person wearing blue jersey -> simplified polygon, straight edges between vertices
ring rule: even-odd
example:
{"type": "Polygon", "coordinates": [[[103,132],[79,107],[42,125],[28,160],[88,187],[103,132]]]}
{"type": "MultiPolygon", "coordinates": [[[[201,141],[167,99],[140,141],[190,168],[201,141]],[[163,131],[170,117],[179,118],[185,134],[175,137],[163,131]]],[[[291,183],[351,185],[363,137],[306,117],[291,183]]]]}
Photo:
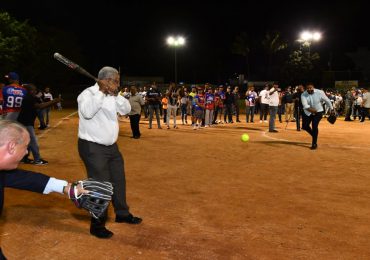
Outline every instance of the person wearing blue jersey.
{"type": "Polygon", "coordinates": [[[20,85],[20,79],[19,75],[15,72],[10,72],[6,77],[8,80],[10,84],[2,88],[3,104],[3,116],[2,114],[3,119],[12,120],[12,121],[16,121],[21,110],[22,102],[27,93],[26,89],[20,85]]]}

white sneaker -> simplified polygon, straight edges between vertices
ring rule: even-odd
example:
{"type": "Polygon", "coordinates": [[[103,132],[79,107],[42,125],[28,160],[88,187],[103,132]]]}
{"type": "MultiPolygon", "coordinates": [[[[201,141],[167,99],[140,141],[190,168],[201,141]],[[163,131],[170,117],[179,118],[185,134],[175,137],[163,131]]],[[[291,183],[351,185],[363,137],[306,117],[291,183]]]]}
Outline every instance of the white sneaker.
{"type": "Polygon", "coordinates": [[[264,119],[264,123],[267,123],[269,121],[265,120],[264,119]]]}
{"type": "Polygon", "coordinates": [[[260,124],[261,123],[264,121],[260,120],[260,124]]]}

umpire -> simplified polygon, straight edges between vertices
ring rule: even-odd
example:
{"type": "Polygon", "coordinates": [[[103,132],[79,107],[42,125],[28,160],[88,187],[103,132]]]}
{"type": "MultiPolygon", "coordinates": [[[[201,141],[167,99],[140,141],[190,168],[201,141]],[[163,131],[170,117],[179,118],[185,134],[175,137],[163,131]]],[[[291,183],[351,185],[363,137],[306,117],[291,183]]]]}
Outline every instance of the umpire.
{"type": "MultiPolygon", "coordinates": [[[[108,181],[112,183],[114,188],[114,192],[112,200],[116,216],[115,221],[122,223],[139,224],[143,219],[135,217],[129,212],[129,208],[126,202],[126,186],[124,165],[124,161],[116,142],[118,138],[119,128],[117,113],[123,115],[127,114],[132,110],[129,101],[121,95],[117,96],[119,83],[119,75],[117,70],[111,67],[103,67],[99,72],[98,77],[98,81],[95,85],[84,90],[78,97],[78,109],[79,117],[78,148],[80,156],[84,163],[86,168],[88,177],[103,181],[108,181]]],[[[90,233],[99,238],[109,238],[114,234],[104,227],[107,218],[107,214],[98,220],[91,218],[90,233]]]]}

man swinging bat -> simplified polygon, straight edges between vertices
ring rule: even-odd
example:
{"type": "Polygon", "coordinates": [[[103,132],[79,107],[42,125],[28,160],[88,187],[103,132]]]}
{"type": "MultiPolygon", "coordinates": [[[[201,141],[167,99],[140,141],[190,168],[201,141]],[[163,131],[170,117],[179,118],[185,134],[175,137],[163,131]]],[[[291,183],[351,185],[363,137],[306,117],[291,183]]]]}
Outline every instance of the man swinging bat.
{"type": "MultiPolygon", "coordinates": [[[[116,142],[118,138],[119,128],[117,113],[123,115],[127,114],[132,110],[129,101],[121,95],[117,95],[120,83],[120,79],[118,71],[111,67],[103,67],[98,74],[98,79],[93,76],[77,64],[57,53],[53,57],[75,71],[96,81],[95,85],[84,90],[78,97],[79,129],[78,138],[78,148],[80,156],[84,163],[86,168],[88,177],[101,181],[108,181],[112,183],[114,188],[114,193],[112,197],[112,201],[116,216],[115,221],[119,223],[139,224],[143,219],[133,216],[129,211],[129,207],[126,201],[126,184],[123,158],[119,150],[116,142]]],[[[107,212],[98,219],[91,217],[90,233],[99,238],[108,238],[112,237],[113,233],[105,227],[107,216],[107,212]]]]}

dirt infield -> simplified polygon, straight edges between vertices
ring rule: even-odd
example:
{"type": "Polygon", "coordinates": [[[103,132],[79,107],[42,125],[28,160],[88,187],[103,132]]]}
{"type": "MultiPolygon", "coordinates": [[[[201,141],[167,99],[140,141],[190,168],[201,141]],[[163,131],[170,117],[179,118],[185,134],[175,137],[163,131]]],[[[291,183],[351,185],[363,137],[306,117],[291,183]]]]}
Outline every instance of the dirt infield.
{"type": "MultiPolygon", "coordinates": [[[[118,143],[125,160],[128,202],[133,213],[143,217],[143,223],[137,226],[114,223],[112,207],[107,227],[116,234],[110,240],[99,240],[89,234],[89,216],[84,211],[76,209],[68,200],[57,194],[43,195],[22,191],[7,189],[4,211],[0,225],[1,247],[9,259],[248,259],[370,259],[370,253],[370,156],[370,122],[345,122],[341,119],[333,126],[322,119],[317,150],[313,151],[309,149],[311,139],[306,132],[296,132],[294,123],[290,123],[285,131],[285,124],[277,123],[279,134],[267,133],[267,124],[258,123],[250,124],[242,123],[225,125],[193,131],[190,126],[179,125],[179,129],[149,129],[146,121],[141,123],[142,139],[130,139],[131,132],[128,121],[120,122],[121,128],[118,143]],[[250,141],[246,143],[239,140],[243,133],[249,133],[250,141]]],[[[77,152],[77,136],[78,118],[76,114],[66,118],[73,110],[52,111],[52,128],[42,133],[39,139],[41,154],[50,164],[46,166],[20,166],[25,169],[39,171],[62,179],[75,180],[85,178],[85,170],[77,152]]]]}

